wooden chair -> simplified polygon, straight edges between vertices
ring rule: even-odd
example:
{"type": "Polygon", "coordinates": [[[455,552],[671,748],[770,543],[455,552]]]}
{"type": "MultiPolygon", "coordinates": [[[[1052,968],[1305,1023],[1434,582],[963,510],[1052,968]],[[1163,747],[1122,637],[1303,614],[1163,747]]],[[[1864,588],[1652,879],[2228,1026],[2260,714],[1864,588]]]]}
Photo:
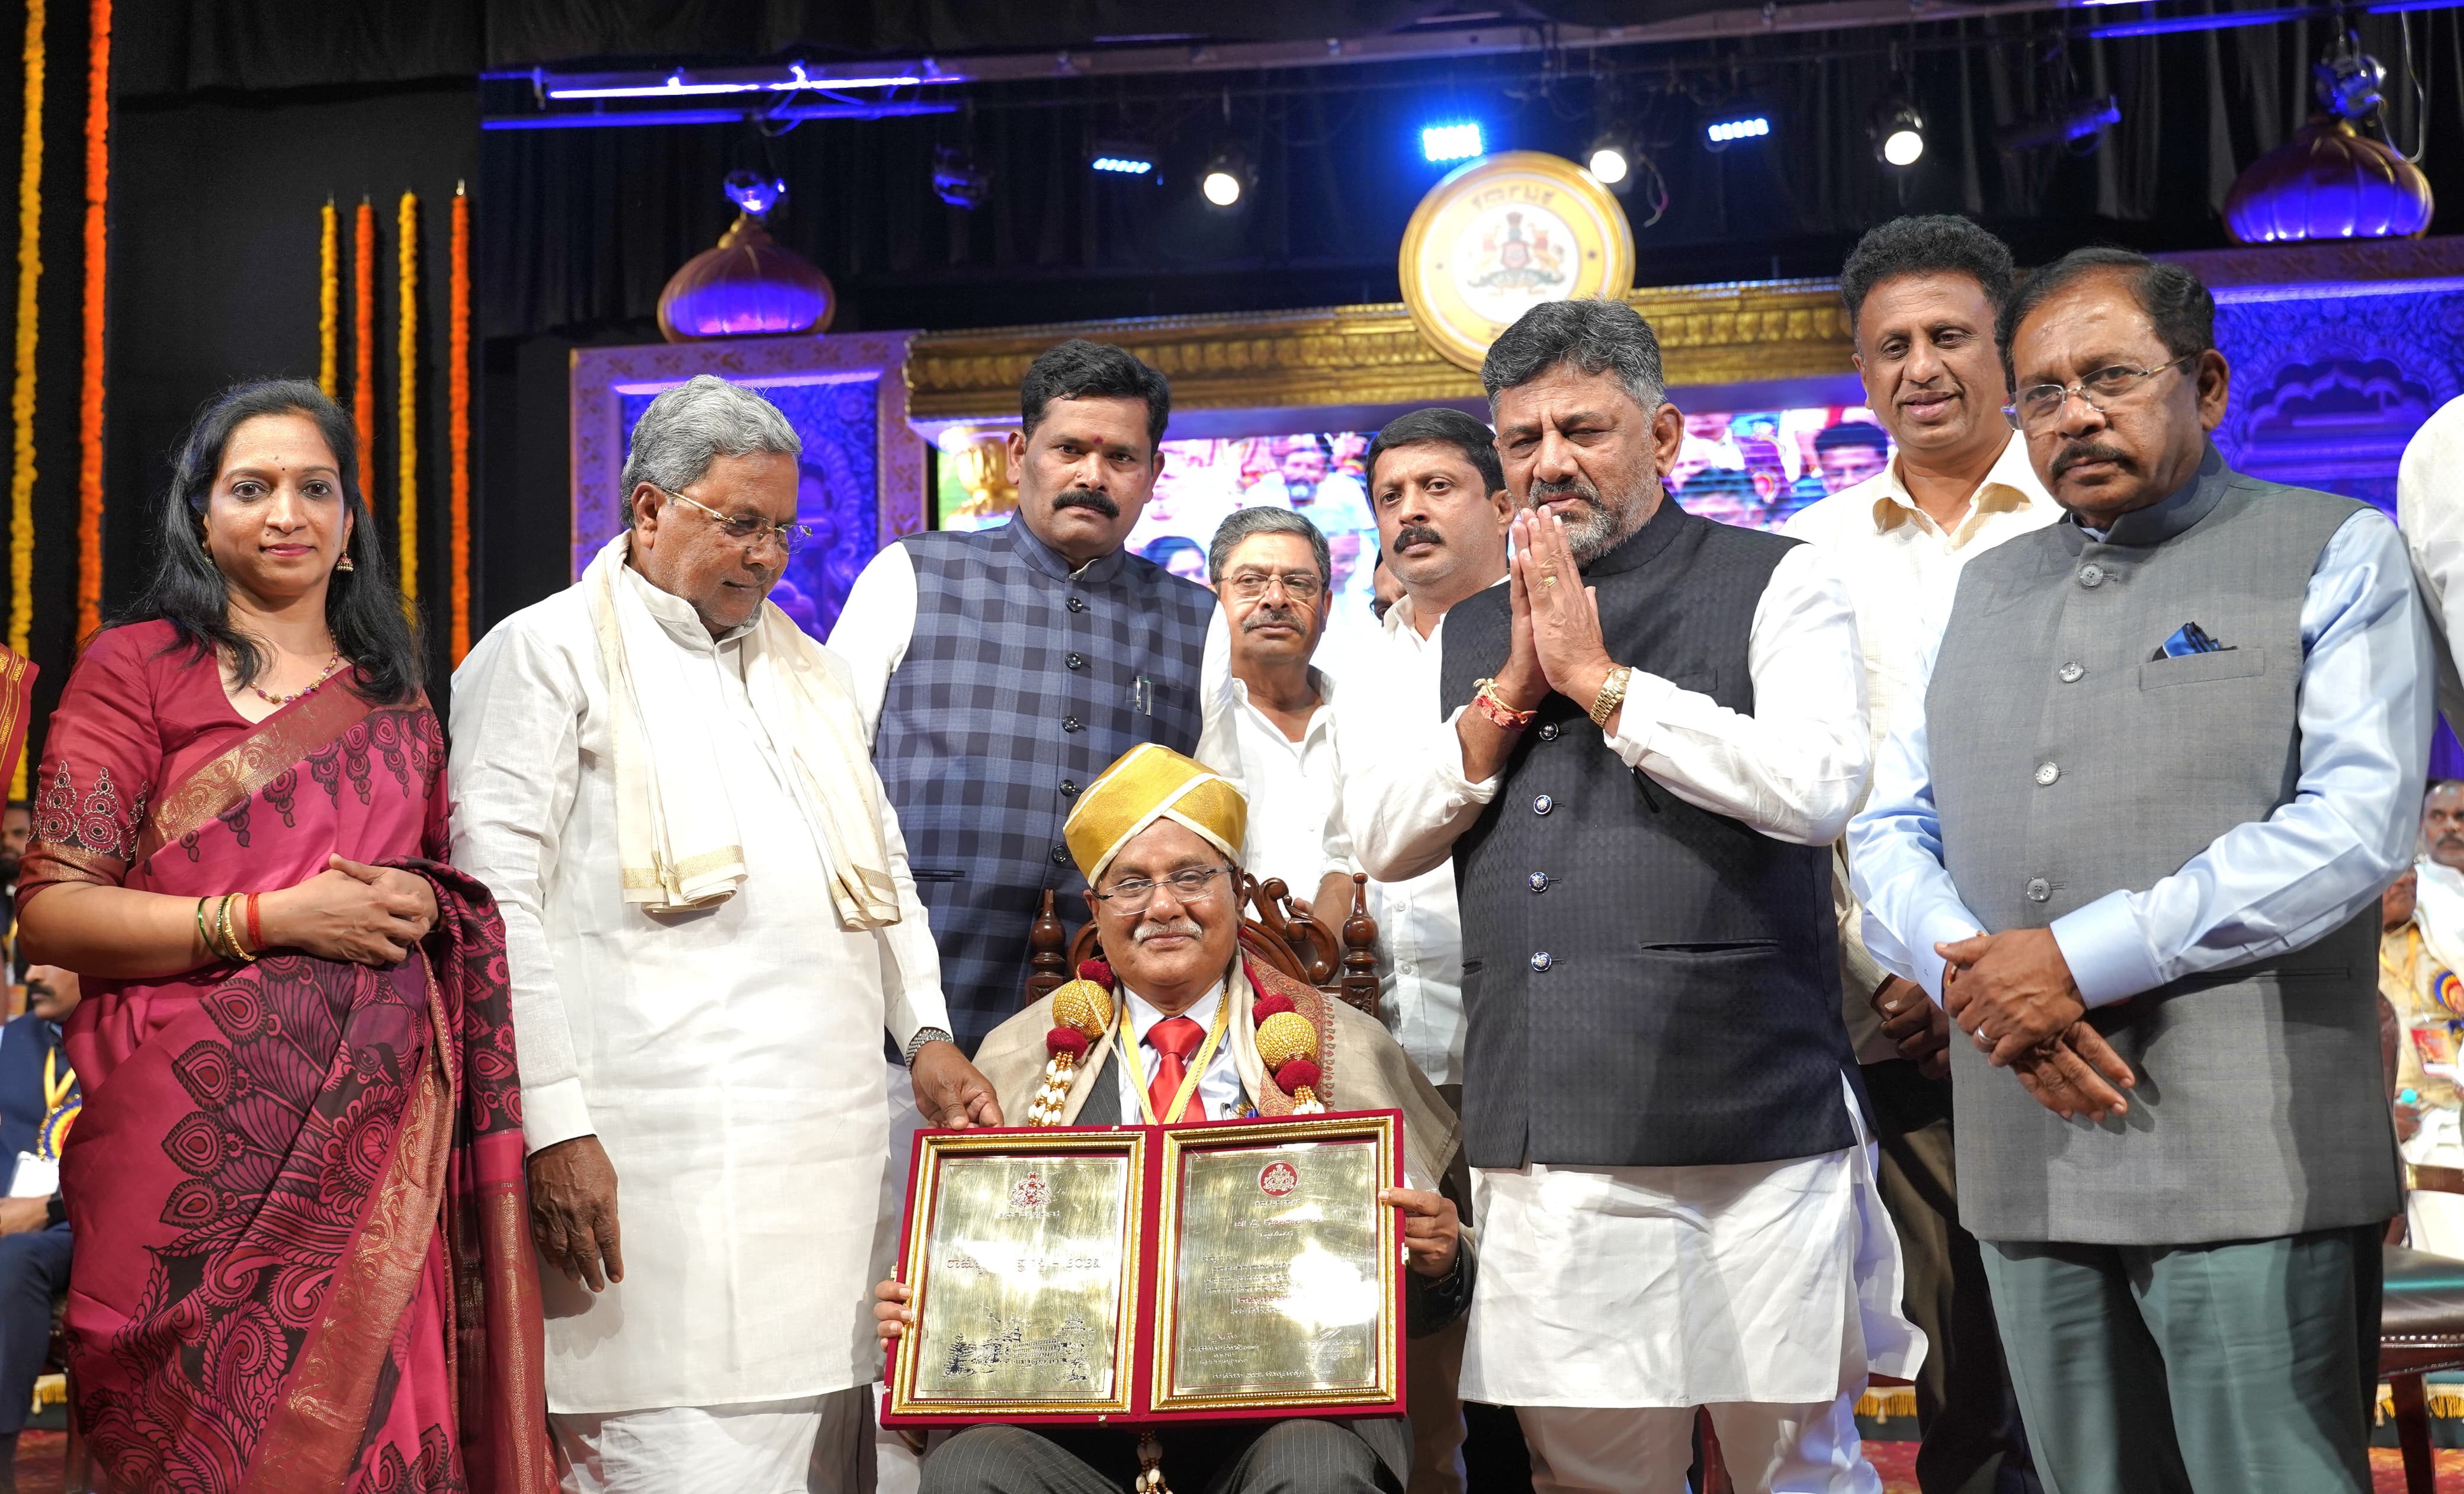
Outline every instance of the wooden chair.
{"type": "MultiPolygon", "coordinates": [[[[2392,1395],[2394,1419],[2405,1468],[2407,1494],[2434,1494],[2436,1482],[2425,1386],[2427,1373],[2464,1369],[2464,1263],[2390,1243],[2383,1246],[2384,1284],[2379,1371],[2392,1395]]],[[[2464,1195],[2464,1170],[2433,1166],[2409,1167],[2412,1188],[2464,1195]]]]}
{"type": "MultiPolygon", "coordinates": [[[[1240,886],[1246,908],[1241,933],[1243,947],[1288,977],[1315,986],[1373,1017],[1376,1016],[1378,986],[1375,947],[1378,930],[1366,906],[1366,875],[1354,874],[1352,914],[1343,923],[1340,936],[1316,915],[1294,911],[1288,887],[1279,878],[1259,881],[1243,872],[1240,886]]],[[[1071,978],[1080,962],[1100,952],[1096,927],[1089,921],[1071,938],[1055,912],[1054,890],[1046,888],[1029,934],[1029,970],[1023,1003],[1034,1003],[1071,978]]]]}

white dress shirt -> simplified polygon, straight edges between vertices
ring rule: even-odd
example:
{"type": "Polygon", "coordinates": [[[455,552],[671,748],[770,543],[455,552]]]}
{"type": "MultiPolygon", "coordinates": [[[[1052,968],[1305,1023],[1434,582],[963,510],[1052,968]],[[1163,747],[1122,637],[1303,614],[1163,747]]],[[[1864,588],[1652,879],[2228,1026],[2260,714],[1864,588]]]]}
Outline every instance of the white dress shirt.
{"type": "MultiPolygon", "coordinates": [[[[2321,550],[2299,614],[2304,660],[2299,695],[2299,772],[2293,799],[2262,820],[2238,825],[2146,889],[2117,889],[2053,921],[2050,927],[2085,1004],[2109,1004],[2189,975],[2255,961],[2301,948],[2340,927],[2373,902],[2411,857],[2417,838],[2433,691],[2431,645],[2402,537],[2381,513],[2367,509],[2348,518],[2321,550]]],[[[1873,795],[1850,831],[1857,893],[1872,915],[1864,928],[1868,947],[1887,967],[1941,999],[1942,959],[1933,947],[1984,932],[1941,863],[1941,826],[1930,780],[1924,692],[1938,653],[1943,624],[1936,624],[1878,768],[1873,795]]]]}
{"type": "MultiPolygon", "coordinates": [[[[1461,1083],[1464,1038],[1461,917],[1450,861],[1400,881],[1372,880],[1367,887],[1371,915],[1377,924],[1381,984],[1377,1013],[1396,1040],[1434,1086],[1461,1083]]],[[[1348,874],[1362,872],[1349,826],[1351,813],[1375,813],[1365,797],[1356,809],[1348,808],[1348,762],[1367,765],[1418,745],[1423,725],[1441,719],[1442,614],[1424,639],[1417,628],[1414,599],[1407,595],[1390,608],[1374,642],[1356,651],[1359,667],[1331,715],[1333,802],[1326,823],[1324,855],[1330,868],[1348,874]]],[[[1339,932],[1350,908],[1316,909],[1317,917],[1339,932]]]]}
{"type": "Polygon", "coordinates": [[[1335,683],[1314,669],[1309,672],[1321,699],[1297,742],[1251,700],[1246,683],[1234,675],[1229,684],[1233,704],[1231,717],[1243,771],[1247,815],[1242,859],[1244,870],[1262,883],[1270,877],[1282,877],[1293,897],[1312,898],[1328,867],[1324,830],[1335,793],[1331,724],[1335,683]]]}
{"type": "Polygon", "coordinates": [[[2400,465],[2397,491],[2397,514],[2422,594],[2431,615],[2439,678],[2438,702],[2452,730],[2464,731],[2464,682],[2460,682],[2454,650],[2464,648],[2464,397],[2456,398],[2436,410],[2409,442],[2400,465]]]}
{"type": "Polygon", "coordinates": [[[935,946],[908,873],[904,842],[883,795],[882,827],[902,918],[883,931],[846,930],[832,914],[827,863],[743,688],[741,629],[715,642],[687,604],[627,571],[671,643],[709,675],[714,753],[742,837],[747,881],[724,903],[681,914],[656,914],[622,899],[609,703],[589,603],[579,585],[513,615],[479,641],[452,680],[452,863],[489,886],[503,918],[529,1149],[595,1132],[618,1174],[627,1279],[595,1295],[543,1271],[548,1409],[576,1414],[796,1399],[868,1382],[876,1374],[869,1272],[887,1139],[881,1056],[884,1028],[902,1046],[920,1026],[947,1027],[935,946]]]}
{"type": "MultiPolygon", "coordinates": [[[[1849,587],[1864,661],[1870,741],[1878,754],[1890,730],[1894,709],[1910,694],[1933,620],[1947,606],[1968,560],[2006,539],[2054,522],[2063,512],[2035,472],[2024,439],[2014,429],[1956,526],[1947,533],[1918,507],[1902,478],[1903,450],[1875,476],[1811,504],[1788,519],[1781,531],[1824,552],[1849,587]]],[[[1863,945],[1862,911],[1851,892],[1843,847],[1835,874],[1835,910],[1840,917],[1844,1020],[1860,1062],[1875,1063],[1899,1056],[1870,1001],[1887,973],[1863,945]]]]}
{"type": "MultiPolygon", "coordinates": [[[[1205,1120],[1237,1118],[1247,1112],[1248,1105],[1228,1034],[1217,1045],[1201,1077],[1197,1099],[1203,1107],[1205,1120]]],[[[1149,1040],[1152,1029],[1166,1017],[1140,996],[1125,991],[1131,1022],[1138,1042],[1137,1059],[1145,1079],[1151,1082],[1158,1071],[1159,1055],[1149,1040]]],[[[1139,1124],[1143,1118],[1141,1090],[1129,1064],[1116,1055],[1112,1064],[1119,1091],[1120,1112],[1124,1124],[1139,1124]]],[[[1219,981],[1206,995],[1180,1015],[1209,1030],[1223,999],[1223,984],[1219,981]]],[[[1197,1114],[1186,1114],[1184,1120],[1200,1119],[1197,1114]]]]}
{"type": "MultiPolygon", "coordinates": [[[[903,545],[892,543],[879,550],[854,581],[827,646],[848,665],[868,743],[874,739],[890,681],[913,641],[919,597],[912,557],[903,545]]],[[[1242,779],[1230,673],[1227,626],[1220,605],[1212,615],[1203,648],[1199,682],[1202,726],[1195,758],[1239,784],[1242,779]]]]}

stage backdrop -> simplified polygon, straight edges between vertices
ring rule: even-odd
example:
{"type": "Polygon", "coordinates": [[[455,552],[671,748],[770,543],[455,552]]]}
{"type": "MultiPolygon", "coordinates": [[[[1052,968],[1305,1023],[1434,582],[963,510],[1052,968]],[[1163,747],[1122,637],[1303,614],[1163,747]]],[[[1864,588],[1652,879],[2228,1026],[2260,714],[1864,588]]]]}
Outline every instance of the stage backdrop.
{"type": "Polygon", "coordinates": [[[854,577],[884,543],[925,526],[926,447],[909,427],[904,365],[909,333],[739,340],[575,350],[572,369],[573,499],[570,542],[574,577],[621,526],[624,494],[620,476],[633,426],[657,394],[706,372],[756,388],[781,409],[802,439],[798,518],[816,533],[793,557],[771,597],[813,637],[825,641],[854,577]]]}

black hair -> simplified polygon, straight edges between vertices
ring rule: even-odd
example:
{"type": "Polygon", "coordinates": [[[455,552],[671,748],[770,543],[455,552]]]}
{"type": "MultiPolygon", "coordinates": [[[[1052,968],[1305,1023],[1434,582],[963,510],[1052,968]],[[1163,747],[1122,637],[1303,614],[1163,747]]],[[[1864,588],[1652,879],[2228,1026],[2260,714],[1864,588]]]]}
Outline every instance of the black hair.
{"type": "Polygon", "coordinates": [[[2112,247],[2088,247],[2073,251],[2053,263],[2032,272],[2001,307],[1996,332],[2007,379],[2015,390],[2017,379],[2012,357],[2013,339],[2025,319],[2054,295],[2080,278],[2099,274],[2118,274],[2170,357],[2177,360],[2214,349],[2214,300],[2210,291],[2195,275],[2176,264],[2156,261],[2135,252],[2112,247]]]}
{"type": "Polygon", "coordinates": [[[386,705],[415,698],[423,675],[415,634],[360,485],[352,420],[313,384],[302,381],[267,381],[231,386],[203,406],[175,455],[173,479],[158,508],[155,569],[143,592],[109,620],[111,626],[158,620],[171,624],[185,646],[202,654],[226,651],[238,685],[252,684],[265,666],[261,643],[235,628],[230,621],[228,582],[201,543],[201,528],[229,441],[240,424],[260,416],[295,414],[310,419],[332,452],[351,527],[346,553],[355,569],[336,572],[329,580],[324,611],[337,650],[356,668],[350,687],[365,700],[386,705]]]}
{"type": "Polygon", "coordinates": [[[1165,376],[1119,346],[1073,338],[1045,350],[1030,365],[1021,384],[1023,432],[1031,437],[1053,399],[1125,398],[1143,400],[1147,406],[1150,455],[1162,437],[1171,411],[1171,391],[1165,376]]]}
{"type": "Polygon", "coordinates": [[[1527,311],[1491,343],[1480,372],[1493,413],[1500,392],[1527,383],[1564,363],[1585,374],[1613,373],[1636,403],[1649,412],[1665,398],[1661,353],[1656,335],[1640,314],[1622,301],[1580,298],[1539,303],[1527,311]]]}
{"type": "Polygon", "coordinates": [[[1862,421],[1849,421],[1832,426],[1819,432],[1813,443],[1817,456],[1844,448],[1860,447],[1870,448],[1887,457],[1890,451],[1890,440],[1887,432],[1878,425],[1862,421]]]}
{"type": "Polygon", "coordinates": [[[1364,459],[1364,474],[1374,501],[1375,474],[1379,456],[1389,450],[1417,444],[1435,443],[1454,447],[1479,472],[1485,496],[1507,487],[1491,428],[1472,415],[1445,406],[1432,406],[1413,410],[1387,422],[1368,447],[1364,459]]]}
{"type": "Polygon", "coordinates": [[[1840,275],[1840,294],[1853,339],[1864,300],[1879,283],[1898,276],[1952,274],[1968,275],[1979,285],[1990,306],[1999,313],[2013,294],[2016,275],[2011,251],[2002,240],[1966,217],[1952,214],[1903,215],[1867,231],[1848,256],[1840,275]]]}

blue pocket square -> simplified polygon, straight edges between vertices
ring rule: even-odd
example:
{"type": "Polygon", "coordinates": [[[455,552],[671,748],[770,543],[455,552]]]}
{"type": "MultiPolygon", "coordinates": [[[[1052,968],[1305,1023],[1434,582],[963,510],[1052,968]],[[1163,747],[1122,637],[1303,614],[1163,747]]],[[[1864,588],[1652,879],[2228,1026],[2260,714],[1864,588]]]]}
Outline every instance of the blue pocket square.
{"type": "Polygon", "coordinates": [[[2165,658],[2230,650],[2233,646],[2225,645],[2213,638],[2196,622],[2189,622],[2174,632],[2150,658],[2151,662],[2165,658]]]}

